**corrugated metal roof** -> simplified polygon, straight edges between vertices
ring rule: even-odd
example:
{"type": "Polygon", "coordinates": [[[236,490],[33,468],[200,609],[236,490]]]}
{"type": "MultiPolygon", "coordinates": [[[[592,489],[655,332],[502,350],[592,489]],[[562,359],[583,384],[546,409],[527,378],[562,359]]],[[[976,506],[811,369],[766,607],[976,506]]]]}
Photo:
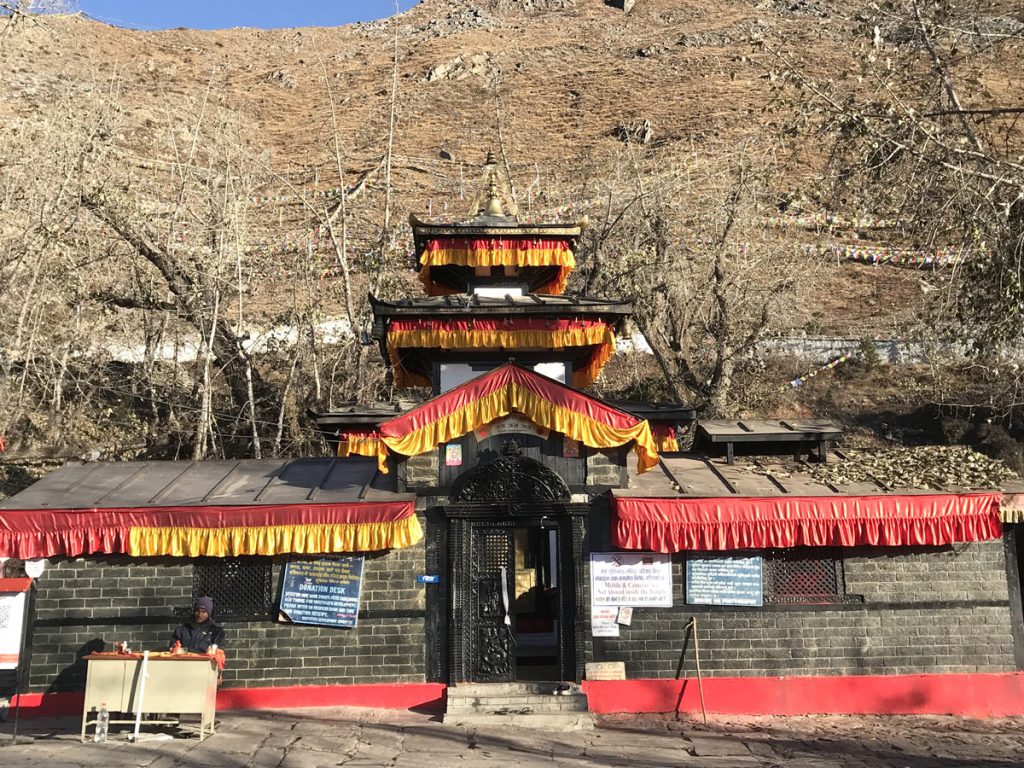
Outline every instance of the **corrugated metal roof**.
{"type": "Polygon", "coordinates": [[[107,508],[184,506],[220,506],[342,503],[415,499],[415,494],[400,494],[388,489],[393,477],[379,475],[375,458],[354,457],[342,459],[322,458],[200,461],[80,462],[66,465],[49,474],[27,489],[0,503],[0,509],[107,508]]]}
{"type": "MultiPolygon", "coordinates": [[[[636,474],[634,465],[630,464],[629,488],[613,490],[614,496],[648,498],[711,497],[744,496],[751,497],[909,494],[932,493],[951,493],[996,490],[992,488],[962,488],[921,486],[915,487],[890,487],[878,482],[854,482],[834,484],[817,479],[810,473],[810,466],[804,463],[738,459],[736,464],[728,465],[724,459],[714,459],[701,455],[662,456],[658,467],[644,474],[636,474]]],[[[1010,494],[1024,493],[1024,483],[1016,480],[1002,484],[1002,489],[1010,494]]],[[[834,453],[829,455],[829,461],[843,461],[840,455],[834,453]]]]}

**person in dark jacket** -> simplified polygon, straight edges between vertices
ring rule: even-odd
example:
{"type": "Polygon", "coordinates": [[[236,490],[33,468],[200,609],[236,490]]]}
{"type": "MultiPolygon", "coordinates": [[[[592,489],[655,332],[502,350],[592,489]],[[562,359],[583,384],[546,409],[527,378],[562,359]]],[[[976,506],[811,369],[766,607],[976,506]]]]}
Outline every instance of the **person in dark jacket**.
{"type": "Polygon", "coordinates": [[[213,622],[213,599],[205,596],[195,599],[192,620],[178,627],[174,632],[169,646],[173,648],[175,642],[180,642],[182,650],[186,652],[204,654],[214,645],[219,649],[223,649],[225,644],[225,635],[224,630],[213,622]]]}

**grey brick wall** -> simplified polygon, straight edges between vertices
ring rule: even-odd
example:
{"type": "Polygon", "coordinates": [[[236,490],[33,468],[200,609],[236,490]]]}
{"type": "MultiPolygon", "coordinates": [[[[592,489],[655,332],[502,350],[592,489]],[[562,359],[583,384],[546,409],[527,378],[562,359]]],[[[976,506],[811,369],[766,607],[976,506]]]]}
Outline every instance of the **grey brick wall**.
{"type": "MultiPolygon", "coordinates": [[[[407,549],[366,555],[360,617],[354,630],[285,624],[269,621],[221,621],[227,636],[228,665],[224,675],[224,687],[344,684],[374,682],[422,682],[425,678],[424,639],[424,589],[414,578],[425,570],[423,543],[407,549]]],[[[192,565],[188,560],[167,558],[137,559],[106,557],[56,561],[37,582],[36,617],[32,640],[29,686],[32,691],[81,690],[84,686],[85,663],[79,658],[89,652],[125,640],[135,649],[164,650],[173,629],[181,622],[191,603],[192,565]]],[[[283,558],[274,562],[275,601],[278,596],[283,558]]]]}
{"type": "Polygon", "coordinates": [[[407,488],[412,491],[418,488],[426,488],[437,487],[439,480],[439,454],[436,450],[421,455],[409,457],[403,463],[407,488]]]}
{"type": "Polygon", "coordinates": [[[588,452],[586,458],[586,485],[591,486],[617,487],[623,485],[622,479],[623,453],[621,449],[596,450],[583,448],[588,452]]]}
{"type": "Polygon", "coordinates": [[[878,549],[868,557],[856,552],[844,560],[847,592],[863,595],[866,602],[906,601],[1008,600],[1008,593],[1003,546],[1001,540],[968,544],[959,544],[947,549],[887,551],[878,549]]]}
{"type": "Polygon", "coordinates": [[[594,661],[625,661],[628,678],[663,678],[696,673],[692,643],[687,647],[685,626],[691,617],[697,617],[702,673],[711,676],[835,675],[1013,671],[1015,667],[1010,608],[997,603],[1008,600],[1002,541],[958,545],[951,550],[858,549],[847,552],[845,567],[847,593],[863,595],[864,603],[833,607],[714,609],[683,603],[685,576],[682,556],[673,562],[677,606],[672,609],[635,609],[631,626],[621,628],[621,638],[593,639],[594,661]]]}

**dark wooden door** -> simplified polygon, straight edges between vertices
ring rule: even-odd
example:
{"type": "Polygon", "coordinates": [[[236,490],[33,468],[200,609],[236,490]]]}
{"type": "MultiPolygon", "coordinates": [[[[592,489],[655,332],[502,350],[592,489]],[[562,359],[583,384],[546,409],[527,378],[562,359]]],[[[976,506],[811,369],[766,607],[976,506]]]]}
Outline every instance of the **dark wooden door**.
{"type": "Polygon", "coordinates": [[[470,659],[473,680],[484,682],[511,681],[515,679],[514,594],[515,581],[513,528],[509,527],[494,527],[480,526],[473,529],[470,593],[472,597],[470,604],[475,626],[474,646],[470,659]]]}

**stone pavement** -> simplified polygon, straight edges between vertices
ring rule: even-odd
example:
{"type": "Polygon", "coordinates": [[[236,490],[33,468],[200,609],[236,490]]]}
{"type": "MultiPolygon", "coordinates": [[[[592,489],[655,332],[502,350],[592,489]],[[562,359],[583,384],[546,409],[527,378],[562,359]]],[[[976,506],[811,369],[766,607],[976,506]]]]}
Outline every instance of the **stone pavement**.
{"type": "Polygon", "coordinates": [[[612,768],[618,766],[653,768],[867,768],[1006,768],[1024,766],[1024,718],[981,720],[929,717],[813,717],[721,719],[704,726],[699,723],[656,717],[605,717],[594,730],[553,732],[503,726],[465,728],[443,725],[431,716],[410,712],[341,708],[256,712],[224,712],[218,720],[218,733],[202,742],[178,732],[129,744],[119,732],[106,744],[79,744],[77,719],[22,722],[20,731],[34,740],[10,746],[11,724],[0,722],[0,763],[4,768],[190,768],[486,768],[612,768]]]}

